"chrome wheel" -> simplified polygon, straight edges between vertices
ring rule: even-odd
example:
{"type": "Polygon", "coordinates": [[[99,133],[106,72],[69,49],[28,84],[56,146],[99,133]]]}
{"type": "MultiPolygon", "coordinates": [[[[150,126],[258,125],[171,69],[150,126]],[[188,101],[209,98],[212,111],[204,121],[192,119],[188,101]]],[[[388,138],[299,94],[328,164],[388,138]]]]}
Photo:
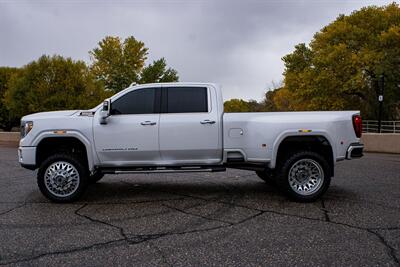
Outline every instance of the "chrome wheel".
{"type": "Polygon", "coordinates": [[[67,162],[63,161],[59,161],[51,164],[46,170],[44,179],[45,185],[48,191],[52,194],[58,197],[67,197],[75,193],[79,186],[80,181],[80,177],[78,172],[76,168],[71,164],[67,162]]]}
{"type": "Polygon", "coordinates": [[[295,162],[289,171],[288,178],[289,184],[293,191],[298,194],[306,196],[306,195],[310,195],[314,193],[320,189],[324,181],[324,174],[323,170],[321,166],[317,161],[310,159],[302,159],[295,162]]]}

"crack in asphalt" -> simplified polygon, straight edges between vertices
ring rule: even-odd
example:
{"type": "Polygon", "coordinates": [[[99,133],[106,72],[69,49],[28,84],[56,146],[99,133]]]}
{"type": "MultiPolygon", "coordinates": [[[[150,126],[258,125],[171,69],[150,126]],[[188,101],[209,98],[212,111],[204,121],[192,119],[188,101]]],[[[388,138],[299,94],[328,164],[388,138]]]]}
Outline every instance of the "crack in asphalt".
{"type": "Polygon", "coordinates": [[[8,210],[4,212],[0,213],[0,216],[2,216],[13,211],[18,209],[26,205],[25,201],[23,204],[19,205],[8,210]]]}
{"type": "Polygon", "coordinates": [[[124,230],[123,228],[107,222],[101,220],[95,219],[91,217],[84,214],[78,213],[86,207],[89,205],[87,204],[83,204],[81,207],[74,211],[74,214],[80,217],[82,217],[94,223],[97,223],[105,225],[109,227],[111,227],[118,230],[123,239],[128,243],[130,242],[127,235],[126,235],[124,230]]]}
{"type": "Polygon", "coordinates": [[[72,253],[89,250],[94,248],[98,248],[107,247],[112,244],[115,244],[119,242],[123,242],[125,240],[123,239],[115,239],[117,240],[112,240],[104,242],[95,243],[91,245],[80,247],[70,249],[53,251],[54,252],[46,252],[30,257],[19,259],[9,261],[1,262],[0,263],[1,266],[12,264],[16,264],[24,262],[28,262],[39,259],[43,257],[56,255],[60,255],[72,253]]]}
{"type": "MultiPolygon", "coordinates": [[[[58,224],[34,224],[36,225],[28,224],[16,224],[14,223],[10,224],[6,224],[0,223],[0,226],[3,227],[10,229],[21,229],[44,228],[58,227],[67,226],[72,226],[70,225],[77,226],[85,225],[88,223],[76,223],[70,224],[72,223],[58,224]]],[[[129,202],[130,205],[131,204],[136,204],[151,203],[171,201],[181,200],[185,199],[182,197],[177,198],[163,199],[145,201],[141,201],[129,202]]],[[[130,217],[125,217],[124,219],[116,220],[113,221],[122,221],[132,219],[136,219],[148,217],[156,215],[161,215],[166,213],[168,212],[157,212],[159,213],[154,213],[140,216],[130,217]]],[[[103,203],[84,203],[92,206],[95,205],[103,205],[103,203]]],[[[114,203],[111,205],[127,204],[129,204],[128,203],[122,202],[124,203],[114,203]]],[[[33,204],[29,202],[27,202],[19,207],[24,206],[28,204],[33,204]]],[[[16,208],[6,212],[7,213],[12,211],[16,209],[16,208]]],[[[52,204],[49,202],[45,202],[45,204],[52,204]]],[[[112,203],[107,203],[104,205],[108,205],[112,203]]]]}
{"type": "Polygon", "coordinates": [[[379,240],[386,248],[389,254],[393,259],[396,264],[400,266],[400,262],[398,258],[397,257],[395,248],[390,245],[381,234],[373,230],[369,229],[367,229],[368,232],[376,236],[379,240]]]}
{"type": "Polygon", "coordinates": [[[233,225],[233,223],[228,221],[212,218],[211,218],[197,214],[186,211],[178,208],[163,204],[162,204],[163,206],[176,211],[183,213],[187,215],[189,215],[201,218],[206,220],[219,222],[230,225],[233,225]]]}
{"type": "Polygon", "coordinates": [[[396,230],[400,230],[400,227],[388,227],[384,228],[378,227],[371,227],[373,228],[368,228],[368,229],[373,231],[376,230],[389,231],[396,230]]]}
{"type": "Polygon", "coordinates": [[[326,208],[325,206],[325,202],[323,198],[321,198],[321,210],[323,211],[325,219],[326,222],[330,222],[331,221],[329,216],[329,212],[326,208]]]}

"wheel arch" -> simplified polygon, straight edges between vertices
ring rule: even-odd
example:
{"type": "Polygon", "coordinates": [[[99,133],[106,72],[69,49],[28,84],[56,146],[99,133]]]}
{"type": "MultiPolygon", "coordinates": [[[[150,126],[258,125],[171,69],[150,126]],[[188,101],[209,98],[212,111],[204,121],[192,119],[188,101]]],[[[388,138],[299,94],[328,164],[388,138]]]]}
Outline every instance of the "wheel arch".
{"type": "Polygon", "coordinates": [[[77,149],[78,153],[83,156],[86,162],[85,162],[90,172],[94,170],[94,161],[92,153],[92,147],[90,143],[81,133],[68,132],[63,134],[47,133],[43,133],[35,140],[34,144],[36,147],[36,164],[38,168],[45,158],[48,155],[62,151],[68,150],[73,153],[77,149]]]}
{"type": "Polygon", "coordinates": [[[275,168],[282,159],[290,152],[295,151],[306,150],[316,152],[320,154],[327,159],[330,166],[331,172],[331,176],[335,175],[334,174],[334,161],[335,157],[334,148],[330,139],[327,135],[323,134],[318,134],[317,133],[313,134],[299,135],[300,134],[292,135],[288,134],[279,139],[277,143],[274,147],[273,156],[270,165],[271,168],[275,168]]]}

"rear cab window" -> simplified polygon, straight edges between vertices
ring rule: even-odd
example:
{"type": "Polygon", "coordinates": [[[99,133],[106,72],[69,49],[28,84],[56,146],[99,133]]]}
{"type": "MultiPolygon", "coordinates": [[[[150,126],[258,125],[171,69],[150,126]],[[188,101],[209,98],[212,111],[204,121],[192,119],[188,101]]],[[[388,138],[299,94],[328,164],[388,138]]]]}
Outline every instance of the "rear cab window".
{"type": "Polygon", "coordinates": [[[162,113],[193,113],[208,112],[208,93],[207,87],[168,87],[164,89],[163,94],[162,113]]]}

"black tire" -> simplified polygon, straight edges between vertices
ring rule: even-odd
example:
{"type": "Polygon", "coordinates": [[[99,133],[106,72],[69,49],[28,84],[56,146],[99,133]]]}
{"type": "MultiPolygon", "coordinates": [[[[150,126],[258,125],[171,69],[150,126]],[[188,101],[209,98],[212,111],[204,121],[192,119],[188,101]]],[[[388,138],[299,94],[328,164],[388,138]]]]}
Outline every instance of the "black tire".
{"type": "Polygon", "coordinates": [[[51,156],[44,160],[41,165],[38,171],[37,178],[37,182],[40,190],[45,197],[54,202],[63,203],[67,203],[75,201],[81,197],[87,187],[88,183],[88,171],[86,167],[77,158],[72,155],[65,153],[60,153],[51,156]],[[48,167],[57,162],[65,162],[73,166],[76,170],[79,175],[79,180],[74,188],[74,192],[69,195],[65,196],[61,196],[57,195],[47,188],[49,187],[46,186],[45,177],[48,167]]]}
{"type": "Polygon", "coordinates": [[[95,173],[89,176],[89,182],[90,184],[94,184],[101,180],[104,176],[104,174],[99,171],[96,171],[95,173]]]}
{"type": "MultiPolygon", "coordinates": [[[[276,169],[276,181],[279,188],[291,199],[295,201],[302,202],[312,202],[318,199],[326,192],[329,187],[331,179],[331,175],[330,166],[327,160],[321,155],[315,152],[309,151],[300,151],[295,153],[290,154],[283,159],[278,165],[276,169]],[[295,191],[290,184],[289,179],[289,173],[291,169],[294,165],[304,161],[312,163],[318,170],[322,171],[322,181],[318,184],[320,185],[315,188],[315,192],[310,193],[307,195],[301,194],[295,191]]],[[[307,177],[307,174],[304,176],[307,177]]]]}
{"type": "Polygon", "coordinates": [[[276,183],[275,178],[272,172],[268,170],[263,170],[265,171],[256,171],[257,176],[261,179],[266,183],[269,185],[274,186],[276,186],[276,183]]]}

